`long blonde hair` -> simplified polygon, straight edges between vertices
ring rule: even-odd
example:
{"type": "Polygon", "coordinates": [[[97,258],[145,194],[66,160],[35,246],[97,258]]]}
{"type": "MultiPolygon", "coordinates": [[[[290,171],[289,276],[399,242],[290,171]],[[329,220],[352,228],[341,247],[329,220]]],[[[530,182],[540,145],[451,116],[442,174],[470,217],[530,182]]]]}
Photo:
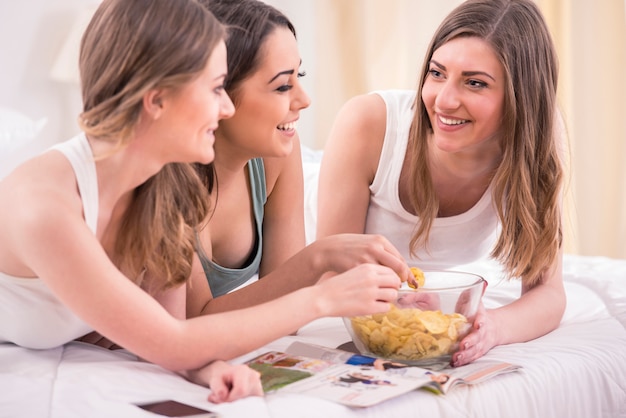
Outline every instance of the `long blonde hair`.
{"type": "MultiPolygon", "coordinates": [[[[224,27],[203,7],[194,0],[103,0],[82,37],[80,56],[80,71],[83,101],[83,110],[78,121],[89,138],[113,142],[120,149],[131,140],[140,116],[144,94],[154,88],[178,88],[196,78],[205,67],[213,49],[225,35],[224,27]]],[[[194,249],[193,228],[206,217],[208,201],[205,189],[192,167],[187,164],[173,163],[166,166],[134,191],[132,201],[125,213],[117,238],[113,260],[124,273],[138,283],[142,276],[141,272],[147,270],[164,279],[163,287],[167,288],[184,282],[189,277],[194,249]]]]}
{"type": "Polygon", "coordinates": [[[451,12],[438,28],[429,46],[423,66],[415,104],[415,113],[410,129],[409,146],[414,147],[410,153],[409,168],[414,187],[410,192],[410,201],[421,221],[411,239],[410,246],[413,254],[419,245],[425,245],[432,223],[438,212],[438,204],[428,166],[428,138],[432,131],[426,108],[421,99],[422,89],[434,51],[446,42],[459,37],[477,37],[490,44],[504,67],[507,82],[502,123],[502,160],[493,177],[493,198],[502,229],[491,255],[503,264],[509,277],[520,277],[530,286],[541,280],[543,271],[555,260],[562,242],[562,225],[560,199],[563,177],[555,119],[557,114],[556,95],[558,76],[558,61],[549,31],[540,11],[532,0],[468,0],[451,12]]]}

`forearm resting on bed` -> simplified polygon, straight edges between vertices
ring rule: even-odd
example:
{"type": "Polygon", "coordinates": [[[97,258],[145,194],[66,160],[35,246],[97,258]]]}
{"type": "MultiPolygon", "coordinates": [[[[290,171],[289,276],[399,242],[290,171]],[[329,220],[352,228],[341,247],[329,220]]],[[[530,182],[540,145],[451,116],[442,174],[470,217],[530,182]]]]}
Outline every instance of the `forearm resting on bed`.
{"type": "Polygon", "coordinates": [[[505,306],[492,310],[499,332],[498,345],[528,341],[549,333],[558,327],[564,313],[566,302],[565,294],[562,281],[549,284],[540,284],[525,292],[519,299],[505,306]]]}

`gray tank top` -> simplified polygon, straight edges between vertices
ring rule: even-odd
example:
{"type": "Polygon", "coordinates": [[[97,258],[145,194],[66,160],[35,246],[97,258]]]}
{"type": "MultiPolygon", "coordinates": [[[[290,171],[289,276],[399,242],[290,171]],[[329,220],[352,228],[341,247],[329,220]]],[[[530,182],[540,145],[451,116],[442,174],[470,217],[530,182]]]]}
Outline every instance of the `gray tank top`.
{"type": "Polygon", "coordinates": [[[218,297],[231,291],[246,282],[258,272],[261,261],[262,251],[262,228],[264,213],[264,205],[267,199],[264,165],[261,158],[249,160],[248,165],[251,189],[251,196],[256,226],[256,236],[254,249],[248,260],[242,268],[230,268],[224,267],[215,263],[207,257],[196,233],[197,248],[197,252],[210,287],[213,297],[218,297]]]}

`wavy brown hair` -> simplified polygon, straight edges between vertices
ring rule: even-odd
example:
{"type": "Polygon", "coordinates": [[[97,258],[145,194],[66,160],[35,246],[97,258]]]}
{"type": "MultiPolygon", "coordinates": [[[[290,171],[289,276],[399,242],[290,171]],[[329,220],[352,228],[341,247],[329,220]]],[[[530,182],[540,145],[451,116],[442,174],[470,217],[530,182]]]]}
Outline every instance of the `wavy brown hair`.
{"type": "MultiPolygon", "coordinates": [[[[143,95],[153,88],[177,89],[197,78],[206,65],[213,49],[225,35],[224,27],[203,7],[194,0],[104,0],[95,13],[82,38],[80,54],[80,70],[83,104],[79,122],[86,135],[94,139],[108,141],[117,145],[117,149],[124,147],[132,138],[141,114],[143,95]]],[[[133,192],[132,201],[124,214],[112,259],[125,274],[136,282],[140,282],[144,270],[163,278],[163,287],[167,288],[184,282],[189,277],[194,249],[193,228],[206,217],[208,201],[205,189],[190,164],[173,163],[167,165],[133,192]]]]}
{"type": "Polygon", "coordinates": [[[491,255],[502,263],[509,277],[520,277],[530,286],[541,280],[543,271],[555,260],[562,242],[561,195],[563,174],[556,120],[557,114],[556,95],[558,76],[558,60],[549,31],[540,11],[532,0],[468,0],[453,10],[438,28],[428,48],[424,62],[415,103],[415,114],[410,128],[409,145],[413,147],[409,163],[410,177],[416,180],[410,198],[411,204],[422,221],[413,234],[410,244],[413,253],[418,246],[426,243],[432,223],[438,212],[438,201],[433,188],[428,162],[428,137],[433,133],[427,111],[421,99],[422,89],[434,51],[447,42],[458,37],[478,37],[490,45],[504,68],[506,81],[501,143],[503,152],[502,159],[493,176],[493,198],[502,229],[491,255]]]}

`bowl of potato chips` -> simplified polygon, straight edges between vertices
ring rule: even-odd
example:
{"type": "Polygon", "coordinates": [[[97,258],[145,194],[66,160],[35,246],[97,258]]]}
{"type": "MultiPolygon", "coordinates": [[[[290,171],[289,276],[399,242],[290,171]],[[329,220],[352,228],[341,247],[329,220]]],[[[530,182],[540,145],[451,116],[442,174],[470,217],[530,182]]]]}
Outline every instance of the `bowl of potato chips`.
{"type": "Polygon", "coordinates": [[[460,342],[470,331],[487,283],[483,277],[475,274],[457,271],[423,271],[413,266],[412,271],[416,280],[410,283],[403,283],[396,301],[387,312],[348,318],[342,318],[357,350],[362,354],[424,367],[448,364],[453,353],[458,350],[460,342]]]}

